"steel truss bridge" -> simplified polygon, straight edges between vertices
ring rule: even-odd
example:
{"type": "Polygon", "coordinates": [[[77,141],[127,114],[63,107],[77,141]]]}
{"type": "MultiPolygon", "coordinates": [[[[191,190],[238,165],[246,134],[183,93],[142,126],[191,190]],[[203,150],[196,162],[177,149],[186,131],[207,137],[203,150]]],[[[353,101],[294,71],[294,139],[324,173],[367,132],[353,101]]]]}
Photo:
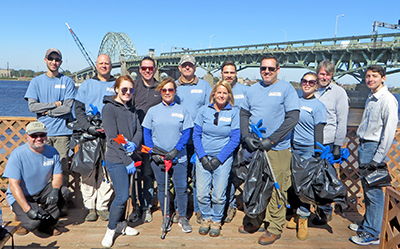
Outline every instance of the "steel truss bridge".
{"type": "MultiPolygon", "coordinates": [[[[225,60],[231,60],[235,62],[239,71],[243,70],[250,67],[259,67],[259,62],[263,55],[268,54],[273,54],[279,58],[282,68],[301,68],[315,71],[319,62],[323,60],[330,60],[336,64],[336,69],[335,78],[340,78],[346,75],[351,75],[360,82],[364,79],[364,71],[369,65],[376,64],[381,65],[387,69],[387,74],[392,74],[400,72],[400,33],[393,33],[389,34],[381,34],[309,40],[283,42],[230,47],[214,48],[163,53],[159,56],[154,56],[159,70],[176,78],[178,64],[181,57],[186,54],[191,54],[196,58],[197,66],[212,74],[218,71],[225,60]]],[[[141,59],[145,56],[138,56],[132,42],[126,34],[109,32],[104,38],[98,54],[106,53],[111,57],[114,68],[123,66],[130,73],[138,70],[141,59]]],[[[89,67],[82,70],[77,73],[77,81],[82,81],[92,76],[92,69],[89,67]]]]}

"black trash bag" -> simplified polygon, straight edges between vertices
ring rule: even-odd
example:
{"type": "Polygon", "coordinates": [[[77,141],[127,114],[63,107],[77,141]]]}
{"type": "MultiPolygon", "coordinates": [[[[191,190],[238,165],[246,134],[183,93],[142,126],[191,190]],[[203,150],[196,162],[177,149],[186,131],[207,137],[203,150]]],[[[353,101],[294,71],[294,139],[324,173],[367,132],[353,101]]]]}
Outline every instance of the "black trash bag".
{"type": "Polygon", "coordinates": [[[347,188],[338,177],[335,169],[326,159],[316,158],[313,157],[305,160],[296,153],[292,153],[292,185],[296,194],[302,202],[317,205],[325,205],[334,202],[338,204],[343,210],[348,208],[347,199],[347,188]]]}
{"type": "Polygon", "coordinates": [[[391,186],[391,177],[387,167],[387,163],[383,162],[374,167],[372,167],[368,164],[361,164],[359,168],[359,172],[361,180],[365,182],[367,186],[372,187],[380,187],[391,186]]]}
{"type": "Polygon", "coordinates": [[[249,168],[251,163],[252,157],[255,154],[253,153],[248,152],[242,144],[240,144],[235,158],[232,164],[232,171],[234,175],[238,178],[243,181],[245,181],[248,171],[249,168]]]}
{"type": "Polygon", "coordinates": [[[244,213],[251,218],[255,218],[265,210],[268,204],[274,187],[274,183],[272,179],[271,174],[267,166],[267,160],[265,157],[263,151],[257,150],[254,154],[247,172],[245,180],[243,187],[243,193],[244,213]]]}
{"type": "Polygon", "coordinates": [[[79,150],[75,154],[72,160],[71,167],[71,171],[77,172],[83,176],[90,177],[93,172],[101,159],[101,151],[103,147],[102,138],[98,138],[91,140],[84,141],[79,143],[79,150]]]}

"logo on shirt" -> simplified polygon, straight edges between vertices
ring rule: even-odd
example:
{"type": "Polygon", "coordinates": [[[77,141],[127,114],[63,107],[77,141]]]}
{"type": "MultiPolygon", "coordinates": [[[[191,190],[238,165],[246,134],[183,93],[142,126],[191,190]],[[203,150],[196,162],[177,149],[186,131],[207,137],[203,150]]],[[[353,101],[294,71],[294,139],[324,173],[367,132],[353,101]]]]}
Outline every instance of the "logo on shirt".
{"type": "Polygon", "coordinates": [[[203,93],[203,90],[201,89],[193,89],[192,88],[191,93],[203,93]]]}
{"type": "Polygon", "coordinates": [[[67,87],[64,85],[60,84],[56,84],[55,87],[57,89],[64,89],[67,87]]]}
{"type": "Polygon", "coordinates": [[[304,110],[309,111],[307,112],[312,112],[312,108],[306,106],[302,106],[301,109],[304,110]]]}
{"type": "Polygon", "coordinates": [[[114,94],[114,88],[110,87],[108,87],[107,86],[106,91],[113,92],[114,94]]]}
{"type": "Polygon", "coordinates": [[[231,122],[231,118],[229,117],[220,117],[219,121],[227,122],[231,122]]]}
{"type": "Polygon", "coordinates": [[[276,96],[280,97],[282,95],[281,92],[271,92],[270,91],[269,96],[276,96]]]}
{"type": "Polygon", "coordinates": [[[244,95],[242,94],[237,94],[239,95],[234,95],[234,98],[237,99],[243,99],[244,97],[244,95]]]}
{"type": "Polygon", "coordinates": [[[43,162],[43,166],[52,166],[54,164],[54,160],[48,160],[43,162]]]}
{"type": "Polygon", "coordinates": [[[182,118],[184,117],[183,114],[179,113],[173,113],[172,112],[171,117],[175,117],[182,118]]]}

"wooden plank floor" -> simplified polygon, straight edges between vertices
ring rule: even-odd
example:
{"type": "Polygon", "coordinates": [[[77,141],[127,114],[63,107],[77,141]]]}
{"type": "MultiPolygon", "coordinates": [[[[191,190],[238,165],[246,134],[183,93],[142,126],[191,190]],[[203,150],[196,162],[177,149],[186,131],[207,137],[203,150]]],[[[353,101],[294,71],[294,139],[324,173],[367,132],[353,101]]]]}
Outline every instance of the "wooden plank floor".
{"type": "MultiPolygon", "coordinates": [[[[217,248],[267,248],[322,248],[326,249],[331,248],[362,248],[350,242],[348,238],[356,233],[346,228],[352,221],[362,218],[358,213],[345,213],[346,217],[334,214],[333,219],[328,225],[321,227],[314,227],[310,223],[309,232],[309,238],[305,241],[299,241],[294,230],[290,230],[285,228],[281,238],[271,245],[267,246],[262,246],[257,243],[260,233],[246,235],[240,234],[237,230],[241,223],[244,214],[240,210],[237,214],[233,222],[224,225],[219,238],[212,238],[208,236],[200,236],[197,231],[199,226],[193,218],[189,221],[193,227],[193,232],[188,234],[183,233],[178,225],[174,224],[164,240],[160,239],[161,233],[160,227],[162,219],[161,211],[157,210],[153,215],[153,222],[139,225],[135,228],[141,233],[137,236],[119,236],[116,240],[113,248],[217,248]]],[[[31,249],[42,248],[58,249],[77,248],[102,248],[101,241],[105,233],[107,222],[99,220],[96,222],[84,222],[84,218],[86,214],[85,210],[81,208],[75,208],[70,210],[69,215],[65,218],[61,219],[59,223],[64,231],[60,236],[45,237],[41,234],[30,233],[24,236],[14,235],[15,248],[27,248],[31,249]]],[[[14,215],[8,207],[3,207],[3,218],[5,221],[14,220],[14,215]]],[[[378,245],[361,247],[369,249],[378,249],[378,245]]],[[[11,240],[9,240],[4,248],[11,249],[11,240]]]]}

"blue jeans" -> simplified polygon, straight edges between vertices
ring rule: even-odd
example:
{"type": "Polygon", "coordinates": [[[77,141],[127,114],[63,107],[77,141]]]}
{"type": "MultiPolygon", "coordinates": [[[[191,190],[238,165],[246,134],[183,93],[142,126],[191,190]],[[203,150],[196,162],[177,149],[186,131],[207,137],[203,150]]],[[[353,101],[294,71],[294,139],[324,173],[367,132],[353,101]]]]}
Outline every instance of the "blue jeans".
{"type": "Polygon", "coordinates": [[[220,223],[223,216],[226,199],[226,191],[228,182],[229,174],[230,174],[233,160],[233,156],[231,156],[214,171],[209,171],[204,169],[198,157],[196,157],[196,170],[197,192],[198,203],[201,214],[203,220],[207,220],[211,219],[213,222],[220,223]],[[212,194],[210,194],[212,188],[212,194]]]}
{"type": "MultiPolygon", "coordinates": [[[[167,185],[169,188],[169,179],[172,173],[173,184],[174,182],[174,187],[176,195],[176,201],[178,209],[179,215],[181,217],[186,217],[187,213],[187,205],[188,201],[187,192],[187,162],[180,163],[174,164],[168,172],[169,176],[168,177],[168,181],[167,185]]],[[[151,166],[153,170],[157,182],[158,190],[158,197],[160,204],[162,212],[168,215],[171,215],[169,210],[170,204],[169,195],[167,192],[167,210],[164,210],[165,194],[165,173],[164,166],[160,167],[155,162],[151,160],[151,166]]]]}
{"type": "Polygon", "coordinates": [[[129,196],[129,176],[126,169],[125,165],[121,163],[116,163],[108,161],[106,163],[108,171],[112,181],[115,195],[115,197],[111,205],[110,210],[108,226],[109,229],[115,229],[118,222],[122,221],[126,218],[124,217],[127,203],[127,200],[129,196]]]}
{"type": "MultiPolygon", "coordinates": [[[[302,146],[294,144],[293,145],[293,151],[297,153],[300,156],[305,159],[307,159],[311,158],[314,154],[314,146],[302,146]]],[[[300,215],[301,216],[308,217],[311,215],[310,208],[310,204],[301,202],[300,200],[297,200],[299,204],[298,203],[299,206],[296,212],[296,214],[300,215]]]]}
{"type": "MultiPolygon", "coordinates": [[[[384,195],[381,187],[369,187],[361,180],[364,193],[365,210],[364,219],[358,231],[367,232],[376,237],[379,238],[383,218],[384,206],[384,195]]],[[[360,143],[358,150],[358,157],[359,165],[362,164],[369,163],[372,159],[378,147],[378,143],[374,142],[367,142],[365,143],[360,143]]]]}

